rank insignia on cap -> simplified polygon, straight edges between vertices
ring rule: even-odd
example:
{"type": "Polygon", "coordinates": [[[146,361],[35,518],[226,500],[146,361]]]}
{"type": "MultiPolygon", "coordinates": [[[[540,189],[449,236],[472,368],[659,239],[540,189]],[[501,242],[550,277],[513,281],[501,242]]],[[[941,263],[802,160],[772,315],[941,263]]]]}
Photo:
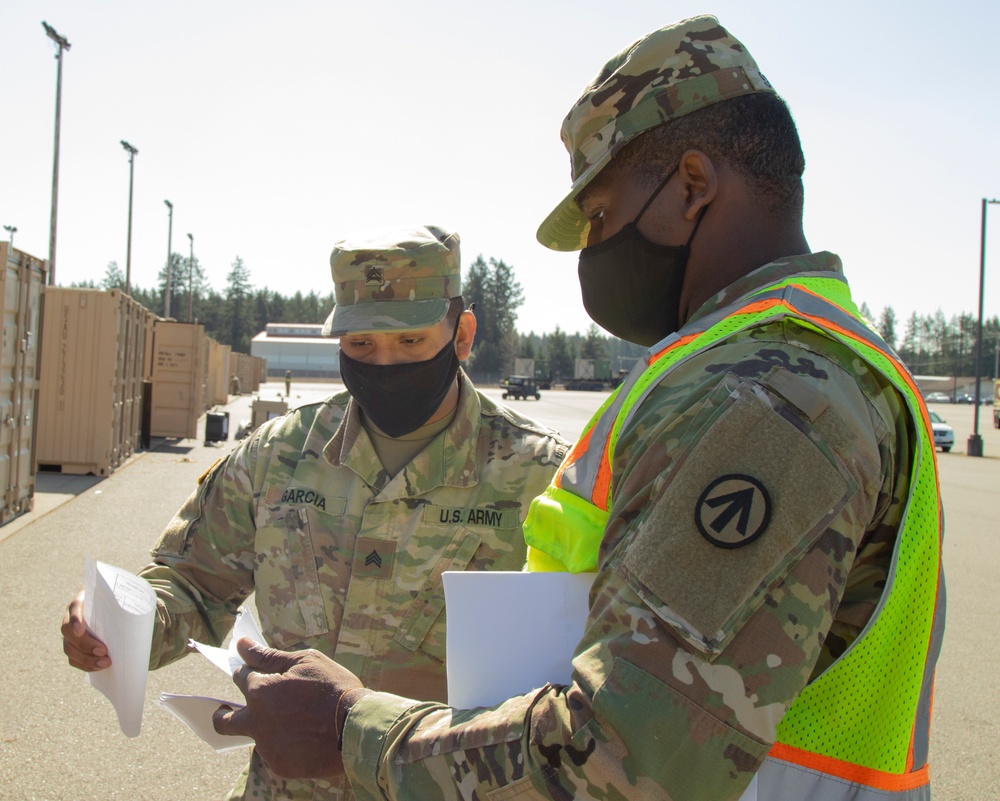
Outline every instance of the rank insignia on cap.
{"type": "Polygon", "coordinates": [[[740,474],[729,474],[716,479],[702,493],[695,509],[695,522],[701,534],[711,543],[721,548],[737,548],[749,544],[762,535],[767,528],[771,518],[771,502],[769,494],[761,482],[749,476],[740,474]]]}

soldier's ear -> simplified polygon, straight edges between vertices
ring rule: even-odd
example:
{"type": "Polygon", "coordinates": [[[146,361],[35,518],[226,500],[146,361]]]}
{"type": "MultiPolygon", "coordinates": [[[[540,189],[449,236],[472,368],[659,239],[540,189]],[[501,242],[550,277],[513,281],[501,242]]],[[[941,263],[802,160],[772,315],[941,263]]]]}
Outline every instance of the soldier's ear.
{"type": "Polygon", "coordinates": [[[681,157],[678,169],[679,176],[685,187],[685,200],[684,217],[689,221],[695,220],[701,210],[715,199],[718,192],[718,174],[712,159],[699,149],[689,149],[681,157]]]}
{"type": "Polygon", "coordinates": [[[470,309],[463,312],[460,316],[455,341],[455,345],[457,358],[461,361],[466,360],[470,355],[475,336],[477,324],[475,316],[470,309]]]}

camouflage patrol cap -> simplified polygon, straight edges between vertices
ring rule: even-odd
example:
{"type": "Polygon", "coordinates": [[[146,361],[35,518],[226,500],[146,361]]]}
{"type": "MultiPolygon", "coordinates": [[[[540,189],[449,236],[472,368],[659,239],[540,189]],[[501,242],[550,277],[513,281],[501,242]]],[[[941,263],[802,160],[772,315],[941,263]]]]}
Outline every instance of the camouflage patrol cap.
{"type": "Polygon", "coordinates": [[[338,337],[348,333],[415,330],[434,326],[446,317],[452,298],[461,295],[460,256],[460,237],[436,225],[374,232],[336,242],[330,258],[336,304],[321,330],[324,337],[338,337]]]}
{"type": "Polygon", "coordinates": [[[553,250],[570,251],[585,248],[590,225],[575,202],[578,195],[627,143],[647,130],[710,105],[742,95],[759,92],[775,93],[744,46],[724,29],[714,16],[701,16],[670,25],[646,35],[609,60],[563,121],[561,137],[571,157],[572,189],[538,228],[537,240],[553,250]]]}

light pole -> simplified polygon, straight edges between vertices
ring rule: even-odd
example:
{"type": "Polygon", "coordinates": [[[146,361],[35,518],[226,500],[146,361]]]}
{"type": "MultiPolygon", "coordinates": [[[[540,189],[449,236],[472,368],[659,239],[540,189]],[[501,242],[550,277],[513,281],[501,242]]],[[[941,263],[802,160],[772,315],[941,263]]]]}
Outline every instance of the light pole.
{"type": "Polygon", "coordinates": [[[982,338],[984,295],[986,228],[987,206],[991,204],[998,204],[1000,200],[982,198],[981,225],[981,245],[979,301],[976,354],[975,364],[976,378],[974,404],[974,430],[967,442],[967,455],[983,457],[983,442],[979,430],[979,419],[981,384],[982,338]]]}
{"type": "Polygon", "coordinates": [[[129,154],[130,175],[129,194],[128,227],[126,269],[126,276],[125,293],[130,296],[130,277],[131,271],[130,267],[131,251],[132,223],[133,176],[134,174],[134,156],[139,152],[136,148],[124,140],[121,140],[121,145],[129,154]]]}
{"type": "Polygon", "coordinates": [[[56,57],[58,63],[57,72],[57,84],[55,118],[54,155],[51,211],[50,222],[50,239],[48,281],[50,285],[55,285],[56,265],[56,240],[58,177],[61,107],[61,82],[63,51],[72,48],[69,42],[43,20],[42,24],[47,34],[58,46],[56,57]]]}
{"type": "Polygon", "coordinates": [[[190,233],[186,234],[190,241],[189,272],[189,292],[188,315],[189,322],[193,322],[193,235],[190,233]]]}
{"type": "Polygon", "coordinates": [[[172,252],[172,220],[173,206],[171,202],[165,199],[164,202],[168,209],[168,253],[166,273],[166,281],[164,307],[164,318],[170,318],[171,294],[172,252]]]}
{"type": "Polygon", "coordinates": [[[13,242],[14,234],[18,230],[16,226],[5,225],[4,228],[9,234],[9,240],[10,248],[13,249],[13,242]]]}

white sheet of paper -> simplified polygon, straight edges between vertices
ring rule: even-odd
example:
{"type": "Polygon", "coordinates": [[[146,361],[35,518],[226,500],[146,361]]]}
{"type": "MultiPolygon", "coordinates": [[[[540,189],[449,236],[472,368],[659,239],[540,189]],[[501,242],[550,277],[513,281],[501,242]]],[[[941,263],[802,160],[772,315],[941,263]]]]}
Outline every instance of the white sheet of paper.
{"type": "Polygon", "coordinates": [[[137,737],[140,733],[156,602],[155,592],[147,581],[124,570],[87,557],[85,567],[85,592],[84,615],[89,627],[106,646],[112,666],[105,670],[88,673],[89,683],[107,697],[116,710],[121,731],[129,737],[137,737]]]}
{"type": "MultiPolygon", "coordinates": [[[[215,731],[212,717],[220,705],[227,705],[240,710],[244,705],[236,702],[198,696],[162,693],[158,704],[169,711],[218,752],[255,745],[250,737],[220,735],[215,731]]],[[[257,644],[268,647],[257,622],[246,607],[239,610],[228,648],[219,648],[191,640],[190,645],[205,656],[210,662],[230,676],[245,663],[236,648],[236,642],[243,637],[248,637],[257,644]]]]}
{"type": "Polygon", "coordinates": [[[254,745],[253,738],[242,736],[220,735],[215,731],[212,719],[215,712],[221,705],[227,705],[240,710],[243,705],[214,698],[163,693],[157,703],[175,716],[216,751],[220,753],[239,748],[243,748],[254,745]]]}
{"type": "MultiPolygon", "coordinates": [[[[547,683],[569,684],[572,672],[571,658],[582,636],[589,611],[589,593],[595,574],[501,572],[443,572],[447,616],[447,673],[449,706],[462,709],[495,705],[509,698],[526,693],[547,683]]],[[[757,779],[756,775],[739,801],[757,801],[757,779]]]]}
{"type": "Polygon", "coordinates": [[[233,629],[230,643],[228,648],[221,648],[197,642],[193,640],[189,641],[190,646],[200,652],[212,663],[232,677],[236,670],[246,663],[238,652],[236,646],[237,641],[243,637],[247,637],[257,644],[268,647],[259,626],[249,611],[246,607],[239,609],[233,629]]]}
{"type": "Polygon", "coordinates": [[[449,705],[458,708],[491,706],[543,686],[547,683],[567,684],[571,681],[573,653],[583,634],[589,609],[588,596],[595,574],[446,571],[443,575],[447,614],[447,672],[449,705]]]}

